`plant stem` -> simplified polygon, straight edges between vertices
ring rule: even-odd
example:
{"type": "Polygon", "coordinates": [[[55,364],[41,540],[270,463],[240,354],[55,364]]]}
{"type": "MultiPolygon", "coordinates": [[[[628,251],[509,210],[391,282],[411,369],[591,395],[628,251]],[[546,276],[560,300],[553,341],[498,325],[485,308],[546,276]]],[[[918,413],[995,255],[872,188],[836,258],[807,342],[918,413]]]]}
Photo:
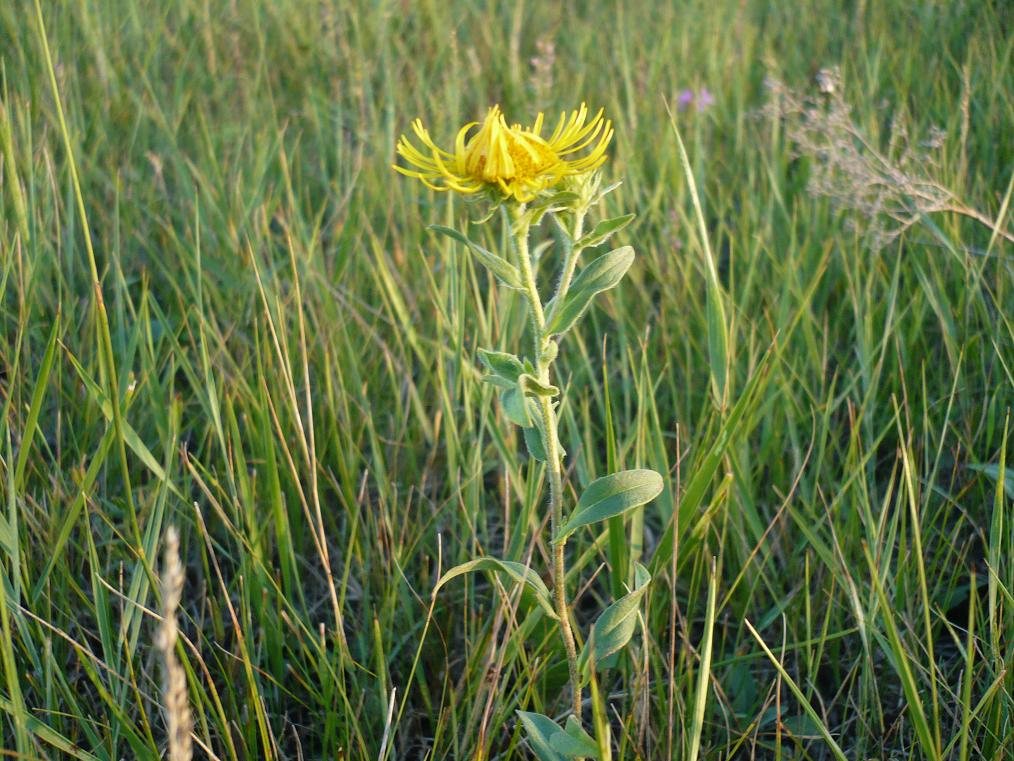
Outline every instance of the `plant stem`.
{"type": "Polygon", "coordinates": [[[541,357],[543,342],[542,335],[545,323],[545,316],[531,264],[528,242],[529,224],[523,216],[524,207],[520,207],[512,222],[511,231],[516,247],[532,324],[534,356],[533,361],[541,366],[541,357]]]}
{"type": "MultiPolygon", "coordinates": [[[[534,359],[540,381],[548,385],[551,381],[550,368],[552,362],[541,359],[548,337],[544,337],[545,315],[531,263],[528,245],[529,224],[523,217],[524,208],[519,208],[513,219],[511,233],[516,246],[533,328],[534,359]]],[[[566,596],[565,541],[552,544],[553,559],[552,574],[554,601],[567,658],[574,714],[580,719],[582,698],[576,645],[570,619],[570,607],[566,596]]],[[[555,536],[563,522],[563,479],[558,432],[558,423],[552,399],[548,397],[539,397],[542,419],[542,433],[550,484],[551,536],[555,536]]],[[[558,288],[557,298],[562,298],[564,291],[558,288]]]]}
{"type": "MultiPolygon", "coordinates": [[[[575,641],[570,621],[569,604],[566,597],[565,580],[565,540],[552,543],[553,557],[553,579],[555,604],[560,621],[561,632],[567,655],[569,676],[571,684],[574,715],[580,719],[582,699],[575,641]]],[[[562,515],[563,480],[558,438],[557,421],[551,398],[541,397],[541,402],[545,445],[550,481],[551,534],[555,536],[563,522],[562,515]]],[[[543,381],[548,382],[548,367],[543,381]]]]}

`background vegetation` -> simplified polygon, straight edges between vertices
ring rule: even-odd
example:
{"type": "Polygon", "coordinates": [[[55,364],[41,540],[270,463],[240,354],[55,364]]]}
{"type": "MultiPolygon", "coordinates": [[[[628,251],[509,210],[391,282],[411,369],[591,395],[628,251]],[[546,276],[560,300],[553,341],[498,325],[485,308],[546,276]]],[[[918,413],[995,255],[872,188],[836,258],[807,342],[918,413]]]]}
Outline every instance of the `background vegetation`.
{"type": "Polygon", "coordinates": [[[925,215],[884,248],[870,242],[872,218],[815,195],[807,181],[828,156],[798,156],[790,119],[764,112],[771,78],[816,97],[815,73],[837,65],[853,121],[887,156],[903,122],[913,145],[938,142],[918,168],[1006,229],[1014,156],[1014,17],[1005,1],[558,3],[70,0],[40,3],[53,62],[51,77],[33,4],[0,3],[0,496],[1,745],[17,758],[158,758],[166,743],[156,631],[158,551],[168,525],[178,526],[186,575],[179,624],[199,758],[528,759],[514,710],[564,711],[566,669],[557,636],[513,590],[474,576],[429,597],[440,570],[484,552],[546,567],[542,505],[531,498],[542,476],[478,379],[475,347],[519,344],[504,332],[521,302],[493,285],[462,248],[425,230],[469,211],[390,171],[396,137],[419,115],[443,138],[496,101],[520,121],[587,102],[605,108],[617,127],[608,174],[624,181],[612,204],[640,215],[620,238],[639,252],[630,276],[599,305],[559,361],[569,391],[562,432],[576,486],[617,465],[667,473],[664,496],[625,523],[625,536],[586,530],[572,537],[570,567],[591,612],[612,600],[625,578],[596,573],[612,543],[657,571],[640,633],[625,658],[598,678],[611,707],[617,759],[699,758],[1008,759],[1014,756],[1014,484],[1008,415],[1014,399],[1014,248],[987,226],[953,213],[925,215]],[[727,304],[729,386],[724,404],[714,396],[707,340],[705,259],[665,102],[705,86],[715,103],[675,114],[691,158],[727,304]],[[715,618],[705,625],[714,561],[715,618]],[[701,646],[710,640],[714,655],[702,675],[701,646]]]}

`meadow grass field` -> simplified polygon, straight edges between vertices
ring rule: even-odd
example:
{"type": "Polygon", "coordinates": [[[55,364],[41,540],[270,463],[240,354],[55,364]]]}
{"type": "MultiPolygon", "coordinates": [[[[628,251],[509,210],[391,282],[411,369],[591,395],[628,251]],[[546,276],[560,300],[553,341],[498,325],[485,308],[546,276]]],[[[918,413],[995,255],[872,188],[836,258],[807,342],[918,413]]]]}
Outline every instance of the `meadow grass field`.
{"type": "MultiPolygon", "coordinates": [[[[25,759],[177,759],[167,737],[190,716],[194,759],[534,759],[516,711],[563,717],[569,709],[567,663],[556,629],[508,577],[460,576],[432,594],[441,572],[480,555],[516,560],[545,575],[550,558],[542,471],[481,379],[477,348],[521,346],[520,296],[496,283],[462,245],[427,228],[434,223],[464,228],[474,209],[463,196],[435,193],[391,170],[397,138],[420,116],[441,144],[495,103],[520,122],[587,104],[604,108],[616,131],[602,175],[621,184],[600,214],[638,213],[615,240],[637,251],[630,272],[560,345],[561,429],[570,506],[583,485],[615,468],[652,468],[665,476],[661,497],[617,520],[577,530],[566,547],[576,631],[585,638],[596,613],[624,592],[634,560],[654,574],[629,646],[596,674],[599,719],[609,722],[613,759],[991,759],[1014,759],[1014,221],[1014,11],[1004,0],[608,3],[339,2],[335,0],[9,0],[0,5],[0,756],[25,759]],[[178,533],[178,566],[162,557],[173,526],[178,533]],[[168,651],[183,682],[163,678],[168,651]],[[698,190],[705,237],[691,195],[698,190]]],[[[505,246],[495,219],[469,233],[497,251],[505,246]]]]}

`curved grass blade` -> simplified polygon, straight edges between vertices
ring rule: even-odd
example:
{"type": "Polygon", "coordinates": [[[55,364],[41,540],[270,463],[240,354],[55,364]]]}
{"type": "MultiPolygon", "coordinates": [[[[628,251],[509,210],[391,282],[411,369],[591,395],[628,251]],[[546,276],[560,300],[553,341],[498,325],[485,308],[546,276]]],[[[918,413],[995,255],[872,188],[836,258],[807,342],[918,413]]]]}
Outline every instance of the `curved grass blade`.
{"type": "Polygon", "coordinates": [[[823,738],[837,761],[848,761],[847,757],[802,691],[775,655],[767,646],[749,620],[744,619],[744,624],[794,695],[805,712],[814,723],[823,738]]]}

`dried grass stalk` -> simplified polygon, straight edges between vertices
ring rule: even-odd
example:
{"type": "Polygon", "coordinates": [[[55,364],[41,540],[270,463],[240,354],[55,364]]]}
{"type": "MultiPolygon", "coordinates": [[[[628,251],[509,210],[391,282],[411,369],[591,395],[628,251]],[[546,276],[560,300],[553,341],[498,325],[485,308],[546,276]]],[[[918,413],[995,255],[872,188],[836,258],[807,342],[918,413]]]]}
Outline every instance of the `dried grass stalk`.
{"type": "Polygon", "coordinates": [[[188,698],[186,674],[176,656],[175,647],[179,636],[177,616],[182,596],[184,581],[184,571],[179,554],[179,537],[175,527],[170,526],[166,533],[163,566],[160,580],[162,595],[162,621],[157,639],[157,646],[163,659],[163,697],[168,739],[167,761],[190,761],[192,757],[192,718],[188,698]]]}

